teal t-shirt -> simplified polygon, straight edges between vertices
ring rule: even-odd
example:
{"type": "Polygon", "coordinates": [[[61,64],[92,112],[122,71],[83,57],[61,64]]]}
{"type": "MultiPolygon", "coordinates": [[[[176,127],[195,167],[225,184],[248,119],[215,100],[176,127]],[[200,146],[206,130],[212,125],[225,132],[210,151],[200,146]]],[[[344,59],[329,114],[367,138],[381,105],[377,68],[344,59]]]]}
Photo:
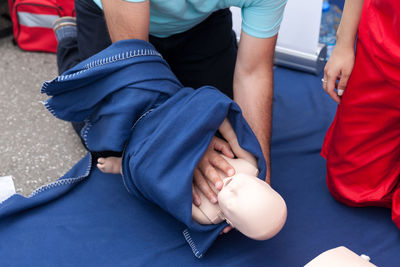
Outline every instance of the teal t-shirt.
{"type": "MultiPolygon", "coordinates": [[[[273,36],[278,32],[281,21],[282,21],[284,8],[287,0],[150,0],[150,34],[159,37],[165,37],[186,31],[190,29],[204,20],[215,11],[233,6],[241,8],[242,16],[242,29],[249,35],[260,38],[267,38],[273,36]]],[[[92,0],[101,8],[102,8],[101,0],[92,0]]],[[[143,2],[146,0],[125,0],[129,2],[143,2]]]]}

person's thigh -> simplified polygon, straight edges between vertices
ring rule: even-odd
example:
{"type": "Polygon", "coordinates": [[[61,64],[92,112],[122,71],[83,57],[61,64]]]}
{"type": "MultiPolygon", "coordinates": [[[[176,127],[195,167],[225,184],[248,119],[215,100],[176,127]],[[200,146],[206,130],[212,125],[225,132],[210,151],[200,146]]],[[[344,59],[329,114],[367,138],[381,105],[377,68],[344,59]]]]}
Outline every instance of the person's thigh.
{"type": "Polygon", "coordinates": [[[80,60],[78,48],[77,41],[76,37],[67,37],[59,41],[57,48],[57,61],[58,73],[61,74],[67,70],[71,68],[80,62],[80,60]]]}
{"type": "Polygon", "coordinates": [[[77,42],[79,50],[79,56],[81,61],[82,61],[97,53],[111,45],[111,39],[110,39],[105,20],[103,11],[91,0],[75,0],[75,4],[77,21],[77,42]]]}
{"type": "Polygon", "coordinates": [[[349,205],[358,206],[374,205],[390,207],[394,191],[400,181],[400,111],[399,107],[400,99],[400,88],[388,82],[374,63],[374,55],[362,44],[358,44],[357,49],[356,63],[336,115],[335,120],[330,129],[325,140],[323,152],[327,159],[327,180],[329,189],[336,198],[349,205]]]}
{"type": "MultiPolygon", "coordinates": [[[[111,44],[111,41],[108,33],[103,11],[91,0],[75,0],[75,4],[77,25],[77,38],[70,38],[62,43],[62,50],[58,51],[58,59],[59,70],[62,72],[70,68],[106,48],[111,44]]],[[[83,121],[82,123],[72,123],[72,125],[77,134],[80,136],[80,132],[84,125],[83,121]]],[[[81,143],[85,146],[83,139],[81,143]]]]}
{"type": "Polygon", "coordinates": [[[174,35],[167,38],[157,38],[150,35],[150,41],[165,58],[170,65],[172,70],[184,86],[192,87],[196,89],[202,86],[211,85],[217,88],[228,96],[232,98],[233,94],[233,77],[237,53],[237,43],[236,36],[232,30],[232,18],[230,10],[226,9],[215,12],[203,22],[186,32],[174,35]]]}

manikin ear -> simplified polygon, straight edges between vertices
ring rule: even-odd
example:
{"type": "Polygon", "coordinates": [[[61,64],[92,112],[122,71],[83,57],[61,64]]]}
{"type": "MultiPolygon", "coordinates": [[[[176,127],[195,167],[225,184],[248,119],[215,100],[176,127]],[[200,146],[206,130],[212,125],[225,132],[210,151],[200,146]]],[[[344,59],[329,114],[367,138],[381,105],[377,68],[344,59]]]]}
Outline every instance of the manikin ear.
{"type": "Polygon", "coordinates": [[[236,134],[233,129],[228,119],[226,117],[223,122],[219,128],[219,131],[224,139],[228,142],[233,152],[237,158],[240,158],[245,160],[252,164],[253,166],[257,167],[257,161],[253,155],[240,147],[236,134]]]}

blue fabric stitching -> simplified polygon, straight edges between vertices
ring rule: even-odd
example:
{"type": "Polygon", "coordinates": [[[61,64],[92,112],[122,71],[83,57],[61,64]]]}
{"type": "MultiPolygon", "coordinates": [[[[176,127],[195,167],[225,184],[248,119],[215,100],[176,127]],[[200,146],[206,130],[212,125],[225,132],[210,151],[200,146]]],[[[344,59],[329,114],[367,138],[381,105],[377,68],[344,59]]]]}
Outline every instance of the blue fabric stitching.
{"type": "Polygon", "coordinates": [[[88,133],[90,129],[93,125],[89,120],[85,120],[85,127],[82,129],[81,134],[82,137],[84,141],[87,148],[89,148],[87,141],[87,139],[88,133]]]}
{"type": "Polygon", "coordinates": [[[126,190],[131,194],[132,194],[132,193],[128,187],[128,186],[125,181],[125,178],[123,172],[121,174],[123,183],[126,190]]]}
{"type": "Polygon", "coordinates": [[[99,59],[91,62],[84,65],[84,69],[71,74],[64,75],[60,75],[52,80],[46,81],[42,84],[41,93],[46,93],[47,88],[51,83],[55,81],[59,82],[73,78],[88,70],[89,69],[118,61],[124,60],[140,56],[146,56],[150,55],[155,56],[162,58],[161,54],[155,50],[149,49],[135,49],[137,50],[132,50],[121,53],[117,55],[112,56],[105,58],[99,59]]]}
{"type": "Polygon", "coordinates": [[[139,49],[135,50],[131,50],[126,52],[125,51],[126,55],[125,57],[123,53],[121,57],[121,53],[98,60],[94,61],[93,61],[84,65],[85,70],[100,66],[118,61],[140,56],[145,56],[152,55],[162,57],[161,54],[154,50],[147,49],[143,49],[137,50],[139,49]]]}
{"type": "Polygon", "coordinates": [[[51,84],[51,81],[45,81],[42,86],[41,91],[41,93],[45,93],[46,90],[50,82],[51,84]]]}
{"type": "Polygon", "coordinates": [[[154,110],[154,108],[151,109],[142,114],[135,122],[131,128],[131,130],[133,130],[137,123],[143,118],[154,110]]]}
{"type": "Polygon", "coordinates": [[[197,248],[189,233],[187,229],[186,228],[183,232],[183,234],[185,238],[192,250],[194,254],[197,258],[201,258],[203,256],[197,248]]]}
{"type": "MultiPolygon", "coordinates": [[[[131,128],[132,131],[133,129],[139,121],[154,110],[154,108],[151,109],[142,114],[135,122],[131,128]]],[[[128,187],[127,183],[125,182],[125,178],[123,173],[121,173],[123,183],[125,187],[129,193],[132,193],[128,187]]],[[[125,148],[124,146],[123,154],[124,156],[125,152],[126,146],[125,148]]]]}
{"type": "MultiPolygon", "coordinates": [[[[66,75],[61,75],[56,78],[57,82],[67,80],[88,70],[96,67],[101,66],[123,60],[141,56],[157,56],[162,58],[162,55],[158,52],[154,50],[148,49],[137,49],[135,50],[131,50],[126,52],[126,56],[121,56],[121,53],[111,56],[97,60],[91,62],[84,65],[84,69],[75,73],[66,75]]],[[[48,83],[47,80],[43,85],[41,92],[43,93],[47,87],[48,83]]]]}
{"type": "Polygon", "coordinates": [[[48,102],[48,100],[44,102],[44,106],[45,106],[47,110],[49,110],[54,117],[58,118],[58,116],[57,116],[55,111],[50,105],[48,102]]]}
{"type": "MultiPolygon", "coordinates": [[[[45,191],[55,187],[63,185],[72,184],[80,181],[84,179],[88,176],[91,169],[92,161],[92,157],[90,153],[89,156],[90,158],[89,163],[85,172],[82,176],[74,177],[67,178],[58,180],[56,181],[40,187],[31,193],[28,197],[29,198],[33,197],[45,191]]],[[[2,202],[1,201],[0,205],[4,203],[6,200],[2,202]]]]}

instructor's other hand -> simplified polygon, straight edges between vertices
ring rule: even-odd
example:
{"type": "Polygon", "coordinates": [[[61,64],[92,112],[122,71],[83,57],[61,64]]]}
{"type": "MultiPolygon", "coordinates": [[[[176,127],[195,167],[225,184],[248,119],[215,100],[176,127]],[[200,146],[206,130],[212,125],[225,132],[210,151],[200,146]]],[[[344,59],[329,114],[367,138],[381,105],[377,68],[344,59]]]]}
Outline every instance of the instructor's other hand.
{"type": "MultiPolygon", "coordinates": [[[[214,185],[217,190],[221,190],[223,186],[223,182],[217,171],[218,170],[222,171],[227,176],[232,176],[236,173],[234,169],[221,155],[221,153],[226,156],[230,158],[234,158],[234,155],[228,143],[222,139],[214,136],[211,141],[209,146],[201,159],[196,167],[194,171],[194,177],[193,182],[209,200],[213,203],[217,203],[217,196],[211,188],[207,182],[207,180],[214,185]]],[[[193,186],[193,203],[197,206],[201,205],[201,201],[198,193],[193,186]]]]}

